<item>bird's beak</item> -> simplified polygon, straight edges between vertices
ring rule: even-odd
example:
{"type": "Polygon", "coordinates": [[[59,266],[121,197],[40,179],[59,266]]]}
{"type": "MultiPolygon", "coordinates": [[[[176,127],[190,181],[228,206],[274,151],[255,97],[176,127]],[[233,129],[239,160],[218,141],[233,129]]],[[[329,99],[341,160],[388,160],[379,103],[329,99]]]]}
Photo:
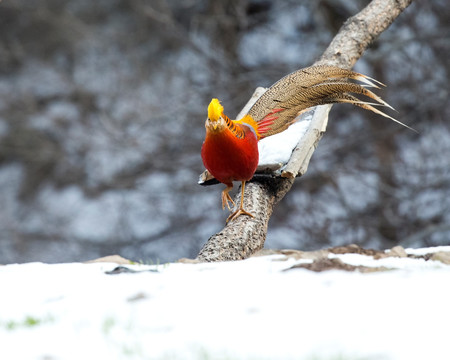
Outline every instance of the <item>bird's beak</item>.
{"type": "Polygon", "coordinates": [[[210,130],[208,131],[216,132],[220,131],[222,125],[220,120],[219,119],[215,120],[210,119],[212,118],[207,118],[207,120],[205,124],[206,128],[210,130]]]}

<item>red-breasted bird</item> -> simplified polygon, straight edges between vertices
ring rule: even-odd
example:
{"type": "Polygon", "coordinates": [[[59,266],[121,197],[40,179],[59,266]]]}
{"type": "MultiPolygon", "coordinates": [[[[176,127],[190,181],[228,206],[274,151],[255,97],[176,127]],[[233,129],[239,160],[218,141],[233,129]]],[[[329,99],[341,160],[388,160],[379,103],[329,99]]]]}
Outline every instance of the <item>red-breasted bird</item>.
{"type": "Polygon", "coordinates": [[[235,205],[229,193],[233,186],[233,181],[242,181],[240,207],[228,217],[227,222],[232,220],[243,214],[253,217],[251,213],[247,212],[243,207],[245,183],[252,178],[258,165],[259,156],[258,151],[258,140],[282,132],[290,126],[302,112],[313,106],[336,103],[350,103],[381,115],[411,129],[406,125],[375,108],[371,105],[390,106],[366,87],[378,87],[383,84],[367,76],[348,70],[332,66],[312,66],[289,74],[270,87],[256,102],[244,117],[239,120],[230,120],[223,112],[223,108],[218,99],[212,99],[208,107],[208,116],[205,123],[206,135],[201,152],[201,156],[206,169],[220,182],[227,186],[222,193],[222,209],[226,206],[231,211],[230,203],[235,205]],[[376,102],[371,103],[360,100],[350,93],[364,95],[376,102]],[[356,83],[349,80],[357,80],[364,84],[356,83]]]}

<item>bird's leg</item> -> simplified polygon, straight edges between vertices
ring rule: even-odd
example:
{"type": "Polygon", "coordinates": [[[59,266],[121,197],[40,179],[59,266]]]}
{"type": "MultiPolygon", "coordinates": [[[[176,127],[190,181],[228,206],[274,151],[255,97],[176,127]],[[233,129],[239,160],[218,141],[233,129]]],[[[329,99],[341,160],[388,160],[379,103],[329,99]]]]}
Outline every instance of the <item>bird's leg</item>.
{"type": "Polygon", "coordinates": [[[232,182],[229,186],[229,184],[225,184],[227,185],[226,189],[223,190],[222,195],[222,208],[225,209],[225,205],[227,207],[230,212],[232,210],[229,203],[230,201],[234,207],[236,205],[229,194],[233,187],[233,186],[232,182]]]}
{"type": "Polygon", "coordinates": [[[251,217],[254,217],[254,215],[249,212],[246,211],[243,207],[244,195],[245,185],[245,181],[242,181],[241,191],[241,195],[240,208],[229,216],[226,221],[227,223],[235,219],[241,215],[247,215],[251,217]]]}

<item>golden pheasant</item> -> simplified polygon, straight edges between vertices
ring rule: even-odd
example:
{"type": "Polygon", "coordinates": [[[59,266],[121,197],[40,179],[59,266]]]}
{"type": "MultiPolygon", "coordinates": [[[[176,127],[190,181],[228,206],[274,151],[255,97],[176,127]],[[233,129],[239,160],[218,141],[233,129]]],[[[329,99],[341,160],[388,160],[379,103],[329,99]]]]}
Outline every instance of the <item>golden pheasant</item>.
{"type": "Polygon", "coordinates": [[[332,66],[312,66],[289,74],[270,87],[256,102],[241,120],[230,120],[223,112],[223,108],[218,99],[212,99],[208,107],[208,116],[205,123],[206,135],[201,152],[201,156],[206,169],[220,182],[224,183],[226,187],[222,194],[222,209],[226,206],[231,212],[230,203],[235,205],[229,193],[233,186],[233,181],[242,181],[240,207],[228,217],[227,222],[234,219],[243,214],[253,217],[251,213],[247,212],[243,207],[245,183],[252,178],[258,165],[258,140],[282,132],[294,123],[299,114],[311,107],[324,104],[341,103],[350,103],[371,111],[388,118],[406,127],[411,128],[377,109],[371,105],[390,106],[366,87],[373,87],[378,88],[377,84],[385,86],[370,77],[348,70],[332,66]],[[363,95],[372,99],[377,103],[371,103],[360,100],[350,93],[363,95]],[[349,81],[358,80],[364,85],[349,81]]]}

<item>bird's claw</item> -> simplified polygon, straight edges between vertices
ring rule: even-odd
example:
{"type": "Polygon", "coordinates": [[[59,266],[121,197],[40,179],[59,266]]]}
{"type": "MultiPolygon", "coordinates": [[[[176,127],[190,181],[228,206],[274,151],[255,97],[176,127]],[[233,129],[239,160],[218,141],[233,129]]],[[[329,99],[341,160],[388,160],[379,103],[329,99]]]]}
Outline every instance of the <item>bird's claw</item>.
{"type": "Polygon", "coordinates": [[[227,219],[226,222],[227,223],[234,220],[241,215],[247,215],[253,218],[255,216],[249,212],[248,212],[242,208],[239,209],[231,214],[230,215],[227,219]]]}
{"type": "Polygon", "coordinates": [[[230,212],[232,209],[230,206],[230,201],[234,208],[235,204],[235,203],[227,191],[223,191],[222,194],[222,209],[225,209],[225,205],[227,207],[230,212]]]}

